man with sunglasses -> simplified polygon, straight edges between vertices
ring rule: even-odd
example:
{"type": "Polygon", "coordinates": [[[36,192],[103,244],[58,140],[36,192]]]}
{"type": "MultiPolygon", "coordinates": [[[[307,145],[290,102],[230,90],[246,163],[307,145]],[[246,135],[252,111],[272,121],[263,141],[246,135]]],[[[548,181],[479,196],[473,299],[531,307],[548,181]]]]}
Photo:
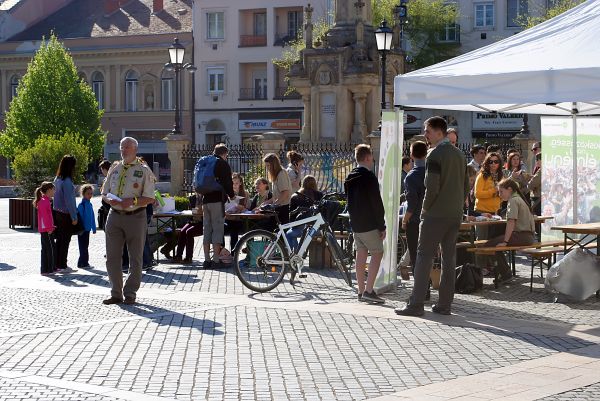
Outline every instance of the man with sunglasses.
{"type": "Polygon", "coordinates": [[[395,310],[397,314],[407,316],[422,316],[424,312],[424,302],[426,297],[433,260],[440,246],[442,250],[442,271],[439,292],[439,300],[437,304],[432,305],[432,312],[447,315],[451,314],[451,305],[453,300],[455,285],[456,241],[463,214],[463,206],[470,190],[469,180],[466,171],[466,159],[462,151],[454,146],[447,137],[447,123],[443,118],[435,116],[426,120],[424,124],[426,138],[431,147],[426,159],[425,186],[425,193],[422,208],[416,260],[414,268],[414,284],[412,294],[406,306],[395,310]]]}

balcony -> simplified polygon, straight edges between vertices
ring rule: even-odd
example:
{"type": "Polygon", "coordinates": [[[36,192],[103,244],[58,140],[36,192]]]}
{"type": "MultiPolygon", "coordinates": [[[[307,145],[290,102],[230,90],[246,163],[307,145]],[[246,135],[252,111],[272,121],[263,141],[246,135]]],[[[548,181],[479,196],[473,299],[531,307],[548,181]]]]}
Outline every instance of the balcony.
{"type": "Polygon", "coordinates": [[[288,93],[287,92],[289,88],[290,87],[277,87],[276,86],[274,99],[278,100],[291,99],[301,99],[301,94],[294,90],[292,92],[288,93]]]}
{"type": "Polygon", "coordinates": [[[257,87],[255,88],[240,88],[240,95],[238,100],[267,100],[267,87],[257,87]]]}
{"type": "Polygon", "coordinates": [[[265,35],[256,36],[258,35],[240,35],[240,43],[239,47],[255,47],[266,46],[267,44],[267,36],[265,35]]]}

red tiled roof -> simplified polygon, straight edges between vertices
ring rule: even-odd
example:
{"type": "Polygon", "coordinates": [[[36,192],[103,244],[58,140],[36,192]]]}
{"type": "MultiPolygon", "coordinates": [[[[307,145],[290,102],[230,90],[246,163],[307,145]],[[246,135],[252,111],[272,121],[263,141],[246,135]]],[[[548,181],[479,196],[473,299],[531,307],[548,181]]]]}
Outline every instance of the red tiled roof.
{"type": "Polygon", "coordinates": [[[127,36],[187,32],[192,32],[192,0],[164,0],[164,10],[152,16],[152,0],[130,0],[119,9],[105,17],[104,0],[74,0],[72,3],[46,18],[27,30],[16,35],[8,40],[13,41],[40,40],[44,36],[48,37],[52,30],[61,39],[108,37],[113,36],[127,36]]]}

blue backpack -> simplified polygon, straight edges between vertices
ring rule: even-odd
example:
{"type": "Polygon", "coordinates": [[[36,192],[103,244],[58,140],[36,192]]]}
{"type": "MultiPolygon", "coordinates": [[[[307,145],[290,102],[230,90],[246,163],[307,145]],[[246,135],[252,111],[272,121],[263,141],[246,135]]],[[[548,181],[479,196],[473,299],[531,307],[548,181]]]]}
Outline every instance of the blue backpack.
{"type": "Polygon", "coordinates": [[[194,182],[194,188],[196,192],[205,195],[212,192],[222,191],[223,189],[222,185],[217,180],[215,176],[215,168],[218,158],[214,155],[209,155],[201,158],[197,161],[194,170],[194,174],[193,178],[194,182]]]}

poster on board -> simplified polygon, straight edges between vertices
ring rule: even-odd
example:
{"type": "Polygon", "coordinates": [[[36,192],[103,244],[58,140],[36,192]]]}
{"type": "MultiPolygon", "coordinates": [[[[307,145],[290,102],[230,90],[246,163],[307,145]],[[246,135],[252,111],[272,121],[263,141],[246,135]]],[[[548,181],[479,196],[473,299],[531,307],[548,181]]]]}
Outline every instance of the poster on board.
{"type": "MultiPolygon", "coordinates": [[[[542,232],[544,238],[562,238],[562,232],[549,230],[553,225],[573,224],[573,119],[569,117],[541,117],[542,148],[542,214],[555,217],[543,225],[542,232]]],[[[577,195],[577,217],[578,223],[600,222],[600,118],[592,117],[577,117],[577,181],[575,186],[577,195]]]]}
{"type": "Polygon", "coordinates": [[[383,111],[382,116],[380,151],[378,171],[378,176],[385,212],[386,236],[384,243],[384,254],[374,287],[377,293],[381,293],[395,289],[397,274],[397,242],[399,226],[400,182],[400,173],[403,144],[403,118],[402,111],[383,111]]]}

